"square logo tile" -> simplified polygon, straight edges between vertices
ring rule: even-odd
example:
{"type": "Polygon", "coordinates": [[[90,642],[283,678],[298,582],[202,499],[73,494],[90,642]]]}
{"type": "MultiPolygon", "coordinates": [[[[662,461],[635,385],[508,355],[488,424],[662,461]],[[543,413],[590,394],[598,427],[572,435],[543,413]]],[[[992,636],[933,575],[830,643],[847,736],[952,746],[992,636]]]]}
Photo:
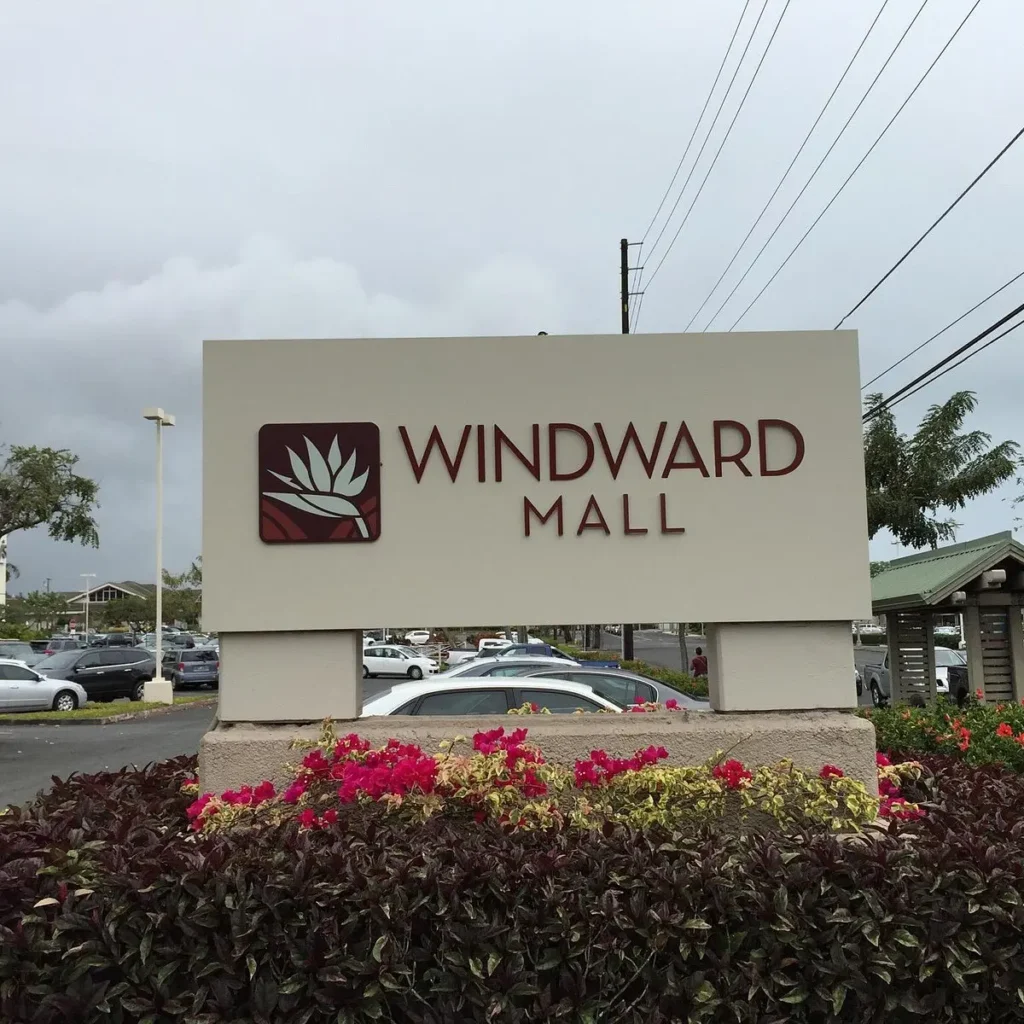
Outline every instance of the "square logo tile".
{"type": "Polygon", "coordinates": [[[264,424],[258,434],[258,460],[260,539],[267,543],[369,543],[380,538],[380,432],[376,423],[337,423],[264,424]]]}

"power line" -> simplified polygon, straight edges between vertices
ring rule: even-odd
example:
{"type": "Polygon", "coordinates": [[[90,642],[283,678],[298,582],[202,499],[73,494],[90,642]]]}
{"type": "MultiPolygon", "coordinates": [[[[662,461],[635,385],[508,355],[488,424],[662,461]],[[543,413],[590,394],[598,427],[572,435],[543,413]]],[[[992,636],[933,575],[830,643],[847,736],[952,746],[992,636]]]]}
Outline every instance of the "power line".
{"type": "Polygon", "coordinates": [[[792,0],[786,0],[781,13],[737,108],[693,199],[662,257],[648,280],[648,288],[667,258],[685,225],[707,182],[728,139],[772,45],[792,0]]]}
{"type": "Polygon", "coordinates": [[[889,404],[886,408],[889,409],[912,396],[924,388],[935,382],[947,373],[961,366],[970,359],[979,354],[991,345],[1024,325],[1024,319],[1003,331],[988,341],[978,349],[970,352],[957,362],[948,367],[889,404]]]}
{"type": "Polygon", "coordinates": [[[880,412],[894,404],[900,398],[954,360],[972,348],[1015,317],[1024,312],[1024,302],[984,330],[914,379],[906,385],[878,403],[862,416],[865,422],[877,416],[880,412]]]}
{"type": "Polygon", "coordinates": [[[900,258],[859,301],[849,312],[840,319],[833,329],[837,329],[873,295],[877,290],[917,248],[932,231],[959,203],[1002,157],[1024,134],[1023,126],[999,152],[928,228],[900,258]]]}
{"type": "Polygon", "coordinates": [[[811,137],[831,103],[889,3],[889,0],[883,0],[882,5],[811,127],[808,131],[795,155],[786,169],[758,216],[713,287],[685,327],[687,331],[711,299],[734,264],[748,241],[758,226],[807,145],[811,137]]]}
{"type": "Polygon", "coordinates": [[[990,293],[965,312],[918,345],[862,386],[861,391],[865,390],[877,381],[928,345],[979,308],[987,302],[1024,276],[1024,271],[1021,271],[994,291],[990,293]]]}
{"type": "Polygon", "coordinates": [[[769,0],[764,0],[760,13],[749,36],[714,116],[699,150],[673,205],[654,242],[651,249],[652,254],[657,248],[683,196],[708,142],[712,134],[744,61],[751,44],[766,10],[769,0]]]}
{"type": "Polygon", "coordinates": [[[715,77],[685,148],[684,152],[660,201],[653,217],[642,237],[641,246],[646,240],[667,199],[690,150],[700,125],[704,117],[736,40],[739,30],[752,0],[745,0],[740,16],[735,26],[726,51],[719,66],[715,77]]]}
{"type": "Polygon", "coordinates": [[[852,112],[781,218],[725,298],[702,329],[707,331],[744,282],[776,235],[788,218],[844,135],[859,111],[870,95],[907,36],[926,7],[928,0],[922,0],[922,3],[880,67],[852,112]]]}
{"type": "Polygon", "coordinates": [[[903,102],[847,178],[801,237],[782,263],[731,326],[730,331],[743,319],[781,272],[841,194],[857,172],[885,136],[892,125],[906,107],[967,22],[980,3],[980,0],[976,0],[969,11],[903,102]]]}

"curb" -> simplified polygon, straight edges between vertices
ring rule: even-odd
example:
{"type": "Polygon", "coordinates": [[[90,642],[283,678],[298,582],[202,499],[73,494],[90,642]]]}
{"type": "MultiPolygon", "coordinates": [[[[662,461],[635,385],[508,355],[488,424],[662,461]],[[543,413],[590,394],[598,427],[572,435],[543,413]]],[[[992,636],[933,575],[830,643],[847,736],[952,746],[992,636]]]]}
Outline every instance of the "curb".
{"type": "Polygon", "coordinates": [[[96,726],[122,723],[123,722],[171,714],[193,707],[216,707],[219,698],[200,699],[166,707],[111,715],[98,718],[87,718],[63,720],[25,721],[0,720],[0,729],[8,727],[51,727],[74,726],[96,726]]]}

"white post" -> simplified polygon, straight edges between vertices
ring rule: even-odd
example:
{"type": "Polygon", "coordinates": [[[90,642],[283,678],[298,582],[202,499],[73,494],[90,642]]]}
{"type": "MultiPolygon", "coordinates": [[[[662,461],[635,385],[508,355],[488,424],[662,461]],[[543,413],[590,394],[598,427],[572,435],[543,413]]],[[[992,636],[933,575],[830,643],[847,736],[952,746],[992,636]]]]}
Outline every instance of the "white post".
{"type": "Polygon", "coordinates": [[[87,645],[89,641],[89,621],[90,599],[90,588],[89,579],[95,578],[96,573],[84,573],[80,575],[84,582],[84,634],[87,645]]]}
{"type": "Polygon", "coordinates": [[[4,608],[6,604],[7,564],[7,540],[6,536],[0,536],[0,609],[4,608]]]}
{"type": "Polygon", "coordinates": [[[162,570],[163,494],[162,420],[156,420],[156,490],[155,543],[156,562],[155,631],[155,656],[156,660],[154,680],[158,685],[163,682],[162,675],[162,570]]]}
{"type": "Polygon", "coordinates": [[[149,701],[173,704],[173,685],[162,678],[162,658],[163,654],[162,635],[162,578],[163,484],[162,429],[175,424],[175,418],[160,408],[150,408],[143,411],[143,417],[156,423],[156,515],[155,519],[156,533],[155,543],[156,563],[155,628],[155,667],[153,680],[144,685],[144,698],[149,701]]]}

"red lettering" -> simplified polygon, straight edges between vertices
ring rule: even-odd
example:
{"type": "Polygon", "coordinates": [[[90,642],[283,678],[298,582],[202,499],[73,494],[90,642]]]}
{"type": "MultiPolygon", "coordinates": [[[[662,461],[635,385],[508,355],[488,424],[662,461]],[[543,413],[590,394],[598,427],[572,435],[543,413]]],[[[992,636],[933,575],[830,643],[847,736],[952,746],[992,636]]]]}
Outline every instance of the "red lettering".
{"type": "Polygon", "coordinates": [[[672,469],[698,469],[705,478],[711,476],[684,420],[678,430],[668,459],[662,474],[662,479],[667,478],[672,469]],[[692,461],[686,462],[676,462],[680,447],[684,443],[686,444],[692,457],[692,461]]]}
{"type": "Polygon", "coordinates": [[[549,479],[561,481],[579,479],[592,467],[594,459],[594,447],[593,440],[585,429],[575,424],[567,423],[550,423],[548,427],[549,467],[549,479]],[[582,464],[576,471],[561,473],[557,467],[557,436],[560,431],[575,433],[583,439],[586,447],[586,455],[582,464]]]}
{"type": "Polygon", "coordinates": [[[494,428],[495,482],[501,482],[503,478],[502,471],[502,446],[506,446],[510,451],[538,482],[541,476],[540,424],[532,424],[532,438],[533,458],[529,459],[496,424],[494,428]]]}
{"type": "Polygon", "coordinates": [[[486,459],[485,436],[485,428],[483,424],[479,424],[476,429],[477,433],[477,448],[478,482],[486,482],[486,459]]]}
{"type": "Polygon", "coordinates": [[[741,460],[750,452],[752,439],[749,431],[743,424],[733,420],[715,420],[713,424],[714,429],[715,477],[722,477],[722,467],[727,463],[734,463],[745,477],[751,477],[752,473],[741,460]],[[742,440],[740,451],[727,456],[723,451],[723,436],[726,429],[736,430],[740,435],[742,440]]]}
{"type": "Polygon", "coordinates": [[[602,424],[595,422],[595,428],[611,472],[612,478],[616,480],[630,443],[632,443],[643,465],[649,479],[652,477],[667,427],[667,422],[661,422],[658,429],[654,443],[652,453],[648,456],[631,421],[628,425],[618,451],[618,456],[613,458],[602,424]]]}
{"type": "Polygon", "coordinates": [[[532,503],[528,498],[524,497],[524,533],[527,538],[531,535],[531,514],[536,516],[540,525],[545,525],[553,515],[556,517],[557,535],[562,537],[564,532],[563,507],[563,497],[559,496],[548,511],[542,514],[532,503]]]}
{"type": "Polygon", "coordinates": [[[805,457],[805,442],[802,434],[796,426],[786,421],[778,419],[760,419],[758,423],[760,474],[763,477],[787,475],[799,467],[805,457]],[[767,469],[767,431],[771,428],[785,430],[791,435],[795,443],[795,454],[789,465],[779,469],[767,469]]]}
{"type": "Polygon", "coordinates": [[[403,425],[398,428],[413,472],[417,483],[421,482],[428,462],[433,450],[436,446],[444,462],[452,482],[456,481],[469,439],[472,427],[467,424],[463,429],[459,446],[454,461],[451,457],[437,426],[432,428],[421,460],[416,458],[407,430],[403,425]]]}
{"type": "Polygon", "coordinates": [[[577,531],[577,536],[580,536],[586,530],[590,530],[594,529],[601,530],[606,535],[610,535],[610,530],[595,496],[593,493],[590,497],[577,531]],[[596,514],[597,518],[596,522],[590,522],[589,520],[592,513],[596,514]]]}
{"type": "MultiPolygon", "coordinates": [[[[624,493],[622,497],[624,528],[624,534],[629,535],[640,535],[649,533],[647,528],[635,528],[630,526],[630,518],[629,495],[624,493]]],[[[662,424],[663,429],[666,424],[662,424]]]]}
{"type": "Polygon", "coordinates": [[[661,534],[680,534],[685,533],[685,527],[669,527],[667,521],[667,501],[665,493],[659,494],[661,534]]]}

